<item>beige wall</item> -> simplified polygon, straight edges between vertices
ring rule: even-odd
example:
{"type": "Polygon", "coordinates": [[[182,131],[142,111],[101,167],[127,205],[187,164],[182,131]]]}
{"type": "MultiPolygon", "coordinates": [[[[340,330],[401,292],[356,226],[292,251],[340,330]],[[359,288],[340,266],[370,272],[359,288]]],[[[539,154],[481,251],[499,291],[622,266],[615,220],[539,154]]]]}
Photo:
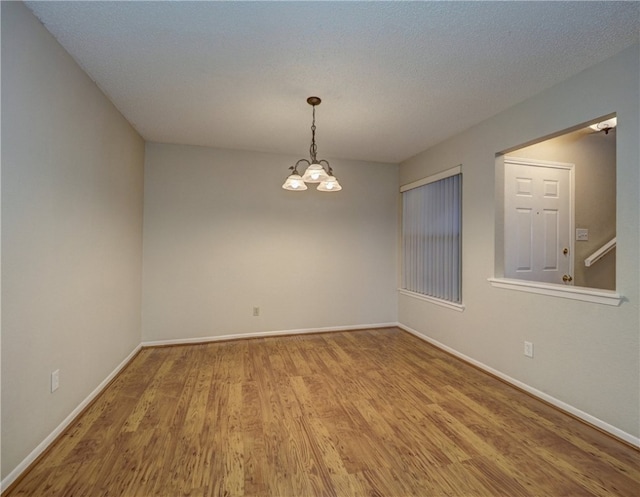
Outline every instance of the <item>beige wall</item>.
{"type": "Polygon", "coordinates": [[[584,260],[594,252],[616,236],[616,137],[617,133],[615,129],[606,134],[602,132],[595,133],[588,128],[569,133],[534,145],[511,152],[507,155],[527,158],[570,163],[574,164],[575,196],[575,227],[589,229],[589,241],[574,241],[574,285],[579,286],[615,290],[615,250],[609,253],[595,264],[589,267],[585,267],[584,260]]]}
{"type": "Polygon", "coordinates": [[[267,331],[296,330],[396,322],[396,253],[398,165],[331,160],[332,166],[344,189],[335,193],[323,193],[311,188],[304,192],[285,191],[280,187],[297,157],[196,147],[148,143],[146,147],[145,172],[143,300],[143,341],[152,341],[217,336],[267,331]],[[260,307],[261,316],[253,317],[253,306],[260,307]]]}
{"type": "Polygon", "coordinates": [[[632,437],[640,436],[640,373],[639,258],[639,211],[638,198],[640,162],[638,145],[640,105],[639,90],[639,46],[635,46],[532,98],[400,164],[400,183],[405,184],[457,164],[463,164],[463,299],[466,309],[461,313],[399,295],[399,321],[406,326],[472,359],[581,411],[632,437]],[[583,302],[492,287],[486,279],[494,276],[496,214],[499,210],[502,186],[496,186],[495,159],[497,154],[613,112],[617,113],[619,127],[617,131],[617,290],[626,298],[619,307],[583,302]],[[523,355],[524,340],[534,342],[535,357],[531,360],[523,355]]]}
{"type": "Polygon", "coordinates": [[[140,328],[143,166],[144,142],[113,106],[22,3],[2,2],[2,421],[2,478],[17,467],[140,343],[140,328]],[[50,394],[50,372],[60,369],[60,388],[50,394]]]}

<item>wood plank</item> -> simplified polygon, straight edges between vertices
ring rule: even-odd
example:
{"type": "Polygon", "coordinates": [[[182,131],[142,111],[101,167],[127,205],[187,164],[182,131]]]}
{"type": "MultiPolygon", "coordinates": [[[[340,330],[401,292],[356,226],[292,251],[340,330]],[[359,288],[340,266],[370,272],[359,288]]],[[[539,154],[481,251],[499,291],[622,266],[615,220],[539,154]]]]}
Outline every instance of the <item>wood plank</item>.
{"type": "Polygon", "coordinates": [[[640,493],[640,453],[396,328],[255,339],[143,350],[19,482],[2,496],[95,496],[120,495],[129,497],[220,496],[232,497],[371,496],[494,496],[529,497],[545,495],[637,497],[640,493]]]}

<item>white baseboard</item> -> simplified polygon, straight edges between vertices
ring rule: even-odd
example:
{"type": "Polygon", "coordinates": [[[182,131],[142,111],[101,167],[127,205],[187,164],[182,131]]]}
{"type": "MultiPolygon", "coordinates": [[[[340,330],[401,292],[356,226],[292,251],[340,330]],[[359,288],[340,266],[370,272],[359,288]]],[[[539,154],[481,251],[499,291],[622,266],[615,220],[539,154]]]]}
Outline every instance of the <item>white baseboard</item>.
{"type": "Polygon", "coordinates": [[[346,331],[393,327],[399,326],[396,322],[391,323],[381,323],[365,325],[357,325],[319,328],[297,329],[270,331],[245,333],[229,335],[203,337],[195,338],[173,339],[141,342],[142,347],[148,347],[174,345],[192,344],[252,338],[275,337],[273,336],[291,335],[308,334],[341,331],[346,331]]]}
{"type": "Polygon", "coordinates": [[[618,438],[636,447],[640,448],[640,438],[625,432],[585,412],[528,385],[486,365],[440,342],[420,333],[405,325],[397,323],[398,327],[427,342],[457,357],[526,392],[580,419],[593,426],[618,438]]]}
{"type": "Polygon", "coordinates": [[[75,419],[104,389],[116,376],[132,359],[138,352],[142,348],[139,344],[89,395],[63,420],[61,424],[57,427],[15,468],[0,482],[0,492],[4,492],[65,430],[75,419]]]}

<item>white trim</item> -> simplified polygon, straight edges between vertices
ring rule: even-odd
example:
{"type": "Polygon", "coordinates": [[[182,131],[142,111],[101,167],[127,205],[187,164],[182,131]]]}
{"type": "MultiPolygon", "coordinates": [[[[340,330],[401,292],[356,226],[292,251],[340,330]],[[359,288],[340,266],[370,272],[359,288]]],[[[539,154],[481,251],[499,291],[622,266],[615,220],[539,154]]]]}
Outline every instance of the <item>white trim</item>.
{"type": "Polygon", "coordinates": [[[608,242],[584,260],[585,267],[589,267],[599,260],[607,254],[616,247],[617,237],[614,238],[608,242]]]}
{"type": "Polygon", "coordinates": [[[397,322],[391,323],[381,323],[365,325],[358,325],[316,328],[295,329],[245,333],[241,333],[229,335],[213,336],[189,338],[148,341],[142,342],[142,347],[153,347],[158,346],[191,344],[254,338],[260,338],[287,335],[296,335],[342,331],[360,330],[393,327],[397,327],[397,322]]]}
{"type": "Polygon", "coordinates": [[[420,300],[426,301],[430,303],[451,309],[460,312],[464,311],[465,308],[463,304],[451,302],[449,301],[421,294],[407,290],[408,289],[398,288],[398,292],[403,295],[420,300]]]}
{"type": "Polygon", "coordinates": [[[624,298],[618,293],[614,291],[592,289],[583,287],[567,286],[555,284],[504,278],[488,278],[488,280],[493,287],[563,298],[607,305],[614,306],[619,306],[624,298]]]}
{"type": "Polygon", "coordinates": [[[100,383],[45,439],[21,462],[0,482],[0,492],[4,492],[51,444],[56,440],[83,411],[106,387],[134,357],[141,349],[141,345],[137,345],[131,353],[100,383]]]}
{"type": "Polygon", "coordinates": [[[402,186],[400,188],[400,192],[404,192],[428,184],[462,173],[462,165],[459,165],[452,168],[446,170],[402,186]]]}
{"type": "Polygon", "coordinates": [[[584,421],[589,424],[610,434],[636,447],[640,448],[640,437],[636,437],[560,400],[488,366],[445,345],[402,324],[398,323],[397,326],[411,334],[465,361],[538,398],[584,421]]]}
{"type": "Polygon", "coordinates": [[[548,161],[537,159],[533,159],[510,156],[506,155],[508,156],[504,156],[504,163],[508,162],[513,164],[555,168],[558,169],[574,169],[575,165],[572,163],[568,163],[552,161],[548,161]]]}

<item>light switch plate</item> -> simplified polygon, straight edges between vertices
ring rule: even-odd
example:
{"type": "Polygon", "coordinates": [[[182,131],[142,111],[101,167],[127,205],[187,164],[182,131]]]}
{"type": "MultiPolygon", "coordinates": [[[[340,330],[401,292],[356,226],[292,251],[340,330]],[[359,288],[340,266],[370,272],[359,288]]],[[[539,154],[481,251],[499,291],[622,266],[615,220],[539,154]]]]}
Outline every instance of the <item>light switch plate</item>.
{"type": "Polygon", "coordinates": [[[588,241],[588,229],[587,229],[580,228],[576,229],[576,240],[579,241],[588,241]]]}

